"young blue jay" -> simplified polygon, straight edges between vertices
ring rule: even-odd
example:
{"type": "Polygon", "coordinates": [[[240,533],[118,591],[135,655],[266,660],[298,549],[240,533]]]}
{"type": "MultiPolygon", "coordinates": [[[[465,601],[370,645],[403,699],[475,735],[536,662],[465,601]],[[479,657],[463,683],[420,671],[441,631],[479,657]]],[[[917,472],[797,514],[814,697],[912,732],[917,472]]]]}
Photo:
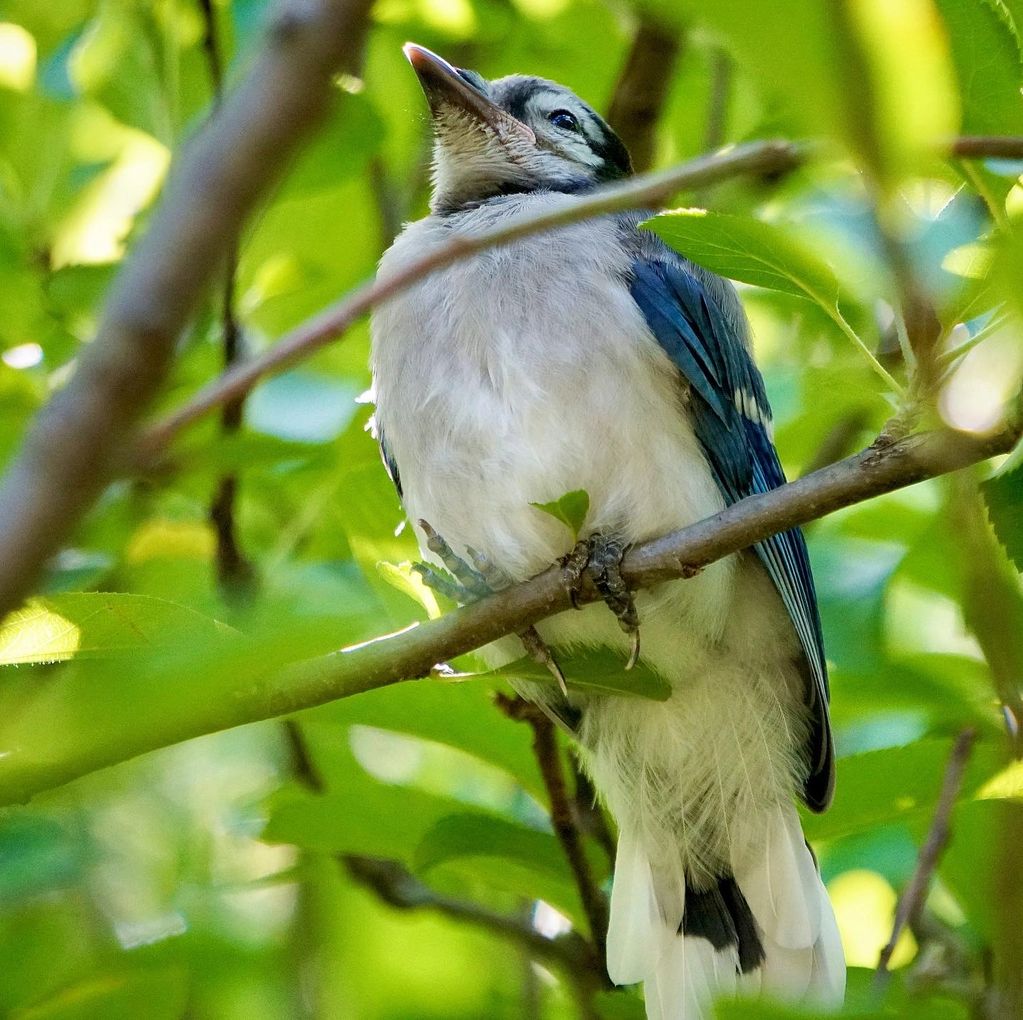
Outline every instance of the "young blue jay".
{"type": "MultiPolygon", "coordinates": [[[[465,556],[473,549],[509,580],[524,580],[570,552],[572,540],[563,524],[531,505],[583,488],[591,499],[585,528],[609,601],[629,632],[642,620],[642,660],[672,684],[668,702],[568,694],[538,684],[524,691],[575,732],[583,762],[620,828],[606,945],[610,978],[618,984],[643,981],[650,1020],[699,1020],[718,994],[763,994],[828,1006],[842,1000],[846,969],[834,915],[792,802],[794,792],[817,812],[832,798],[834,768],[826,668],[814,588],[803,537],[795,530],[714,564],[692,579],[628,596],[613,584],[621,549],[712,515],[734,501],[783,483],[763,382],[752,359],[745,316],[731,285],[688,262],[638,226],[638,213],[600,217],[492,249],[440,271],[377,309],[372,326],[375,421],[384,456],[428,560],[432,528],[465,556]]],[[[518,213],[571,205],[581,192],[631,173],[629,154],[605,122],[569,90],[548,80],[517,75],[490,82],[410,43],[405,49],[429,100],[435,136],[432,214],[407,226],[380,262],[382,278],[458,235],[471,235],[518,213]]],[[[603,645],[626,657],[630,638],[602,605],[593,605],[540,623],[539,639],[555,652],[603,645]]],[[[518,658],[522,647],[513,637],[489,649],[492,657],[518,658]]]]}

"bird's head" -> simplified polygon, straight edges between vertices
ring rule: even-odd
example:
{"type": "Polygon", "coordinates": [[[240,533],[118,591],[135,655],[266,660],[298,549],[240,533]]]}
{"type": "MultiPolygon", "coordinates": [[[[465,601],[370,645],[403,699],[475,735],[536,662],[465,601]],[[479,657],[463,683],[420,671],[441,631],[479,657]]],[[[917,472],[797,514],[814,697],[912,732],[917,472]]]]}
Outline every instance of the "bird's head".
{"type": "Polygon", "coordinates": [[[435,212],[450,212],[497,195],[541,191],[575,192],[628,175],[632,170],[629,154],[620,140],[597,113],[567,88],[545,79],[517,75],[489,81],[472,71],[456,68],[425,48],[409,43],[403,48],[418,77],[430,106],[435,138],[433,195],[431,207],[435,212]]]}

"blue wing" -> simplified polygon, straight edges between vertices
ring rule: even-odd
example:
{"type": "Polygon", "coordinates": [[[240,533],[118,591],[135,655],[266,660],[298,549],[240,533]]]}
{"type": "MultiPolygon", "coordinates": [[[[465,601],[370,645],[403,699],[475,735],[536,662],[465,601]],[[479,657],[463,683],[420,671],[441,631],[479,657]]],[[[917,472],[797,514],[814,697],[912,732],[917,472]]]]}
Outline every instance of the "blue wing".
{"type": "MultiPolygon", "coordinates": [[[[695,430],[727,505],[752,494],[768,491],[786,482],[769,430],[771,413],[763,383],[734,318],[729,318],[708,284],[666,253],[665,259],[641,258],[633,262],[630,290],[655,337],[688,382],[695,430]]],[[[796,529],[773,536],[753,547],[779,592],[799,638],[806,661],[807,699],[811,722],[807,751],[810,770],[804,789],[804,799],[811,809],[824,810],[833,791],[834,755],[828,712],[829,690],[818,606],[803,533],[796,529]]]]}

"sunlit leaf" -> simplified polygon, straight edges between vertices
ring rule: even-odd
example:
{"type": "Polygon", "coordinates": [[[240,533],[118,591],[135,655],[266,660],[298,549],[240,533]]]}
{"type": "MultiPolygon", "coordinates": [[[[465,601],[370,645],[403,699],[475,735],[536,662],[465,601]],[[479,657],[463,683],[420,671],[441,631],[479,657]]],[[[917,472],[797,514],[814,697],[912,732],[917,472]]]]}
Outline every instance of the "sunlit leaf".
{"type": "Polygon", "coordinates": [[[182,641],[217,637],[222,625],[186,607],[147,596],[122,593],[69,593],[34,599],[24,608],[13,613],[0,626],[0,666],[65,660],[76,656],[100,656],[123,655],[178,645],[182,641]]]}
{"type": "Polygon", "coordinates": [[[642,226],[652,230],[687,258],[727,278],[809,299],[829,310],[836,307],[842,293],[842,288],[832,269],[794,236],[793,232],[760,220],[699,209],[680,209],[667,212],[644,222],[642,226]]]}
{"type": "Polygon", "coordinates": [[[996,535],[1018,570],[1023,571],[1023,446],[1019,446],[999,472],[981,484],[981,490],[987,507],[988,515],[996,535]]]}
{"type": "Polygon", "coordinates": [[[574,490],[566,493],[556,500],[543,503],[531,502],[530,505],[562,522],[572,533],[573,539],[577,540],[589,510],[590,501],[588,492],[584,490],[574,490]]]}

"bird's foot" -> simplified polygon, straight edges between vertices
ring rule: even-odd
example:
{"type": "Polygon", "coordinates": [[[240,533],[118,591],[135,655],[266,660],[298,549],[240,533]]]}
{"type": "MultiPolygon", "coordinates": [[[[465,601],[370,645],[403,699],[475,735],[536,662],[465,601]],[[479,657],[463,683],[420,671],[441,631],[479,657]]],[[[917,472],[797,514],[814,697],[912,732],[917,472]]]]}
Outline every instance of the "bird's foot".
{"type": "MultiPolygon", "coordinates": [[[[427,563],[415,563],[412,569],[419,573],[424,583],[434,591],[455,602],[465,605],[471,604],[511,586],[514,580],[484,554],[470,547],[465,549],[471,563],[454,552],[447,541],[426,520],[419,520],[419,526],[426,536],[428,549],[440,558],[445,568],[444,572],[427,563]]],[[[534,661],[548,669],[557,682],[563,694],[568,695],[565,677],[552,652],[535,627],[531,626],[518,633],[526,652],[534,661]]]]}
{"type": "Polygon", "coordinates": [[[577,598],[583,578],[589,576],[605,603],[617,618],[622,629],[630,637],[631,645],[626,669],[631,670],[638,660],[640,651],[639,619],[633,595],[621,575],[621,564],[628,546],[618,538],[597,532],[578,543],[562,561],[566,584],[574,605],[579,609],[577,598]]]}

